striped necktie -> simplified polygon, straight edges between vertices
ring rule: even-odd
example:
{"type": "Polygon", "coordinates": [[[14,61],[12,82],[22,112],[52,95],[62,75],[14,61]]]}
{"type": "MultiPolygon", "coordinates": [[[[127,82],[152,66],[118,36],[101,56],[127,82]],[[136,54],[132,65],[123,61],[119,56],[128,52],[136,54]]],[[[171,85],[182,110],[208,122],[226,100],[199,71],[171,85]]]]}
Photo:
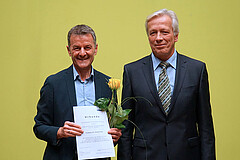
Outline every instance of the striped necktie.
{"type": "Polygon", "coordinates": [[[162,69],[159,76],[158,89],[158,93],[163,106],[164,110],[167,116],[169,109],[169,108],[171,101],[171,91],[169,79],[167,75],[166,70],[169,65],[170,64],[166,62],[162,62],[161,61],[160,66],[162,69]]]}

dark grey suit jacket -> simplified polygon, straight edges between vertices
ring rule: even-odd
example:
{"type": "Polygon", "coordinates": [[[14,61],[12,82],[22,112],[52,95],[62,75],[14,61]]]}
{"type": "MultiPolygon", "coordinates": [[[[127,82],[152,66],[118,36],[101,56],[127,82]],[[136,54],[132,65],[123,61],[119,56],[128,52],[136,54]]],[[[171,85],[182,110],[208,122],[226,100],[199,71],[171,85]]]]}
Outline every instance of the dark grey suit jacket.
{"type": "MultiPolygon", "coordinates": [[[[33,128],[36,137],[47,142],[47,147],[46,147],[43,159],[46,160],[71,160],[76,158],[76,145],[75,138],[63,138],[58,142],[56,138],[57,132],[59,127],[63,126],[65,121],[74,121],[73,116],[73,106],[77,106],[75,87],[73,73],[73,66],[70,67],[54,75],[49,76],[46,80],[40,92],[40,97],[39,101],[37,105],[37,114],[34,119],[35,120],[35,124],[33,128]]],[[[107,79],[111,78],[95,70],[94,71],[95,95],[97,99],[102,97],[111,98],[112,93],[107,84],[107,79]]]]}
{"type": "Polygon", "coordinates": [[[130,123],[126,122],[126,129],[121,130],[123,134],[118,143],[118,160],[146,160],[146,154],[148,160],[215,160],[215,139],[211,111],[209,92],[208,76],[205,64],[201,62],[179,54],[177,54],[177,63],[175,83],[169,114],[166,116],[157,92],[156,83],[155,83],[151,56],[145,57],[135,62],[125,65],[124,69],[122,98],[130,97],[145,97],[148,101],[141,98],[138,98],[137,101],[129,101],[123,105],[124,109],[129,108],[132,110],[128,118],[132,121],[139,127],[144,137],[144,140],[138,128],[134,130],[134,126],[130,123]]]}

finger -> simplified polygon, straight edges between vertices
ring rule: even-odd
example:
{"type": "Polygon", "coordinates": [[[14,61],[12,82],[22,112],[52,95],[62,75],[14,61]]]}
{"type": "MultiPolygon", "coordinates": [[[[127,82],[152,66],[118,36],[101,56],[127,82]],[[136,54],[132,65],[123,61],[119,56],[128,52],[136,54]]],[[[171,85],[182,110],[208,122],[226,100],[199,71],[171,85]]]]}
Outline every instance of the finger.
{"type": "Polygon", "coordinates": [[[66,131],[70,130],[75,132],[72,132],[78,135],[80,132],[82,135],[83,131],[81,128],[82,127],[72,122],[65,122],[64,127],[64,129],[68,130],[66,131]],[[78,133],[75,133],[76,132],[78,133]]]}
{"type": "Polygon", "coordinates": [[[113,140],[117,140],[121,137],[114,135],[112,135],[112,138],[113,140]]]}
{"type": "Polygon", "coordinates": [[[116,128],[112,128],[108,131],[113,132],[121,132],[121,129],[116,128]]]}
{"type": "Polygon", "coordinates": [[[108,131],[108,134],[115,135],[119,137],[122,135],[121,130],[122,129],[112,128],[108,131]]]}
{"type": "Polygon", "coordinates": [[[122,134],[121,131],[121,129],[111,128],[113,129],[109,129],[111,130],[107,133],[111,134],[114,144],[115,143],[118,141],[122,134]]]}
{"type": "Polygon", "coordinates": [[[66,125],[70,127],[72,127],[81,129],[81,126],[77,124],[72,122],[66,121],[65,124],[66,125]]]}
{"type": "Polygon", "coordinates": [[[64,131],[65,129],[66,133],[71,134],[77,136],[75,135],[79,136],[85,132],[81,129],[72,127],[64,127],[64,131]]]}
{"type": "Polygon", "coordinates": [[[72,132],[74,131],[69,130],[65,130],[66,137],[76,137],[76,135],[72,132]]]}
{"type": "Polygon", "coordinates": [[[113,140],[113,144],[114,143],[118,142],[118,140],[113,140]]]}
{"type": "Polygon", "coordinates": [[[84,132],[84,131],[80,129],[81,130],[71,130],[71,134],[75,135],[76,136],[81,136],[84,132]]]}
{"type": "Polygon", "coordinates": [[[113,136],[112,135],[112,139],[115,144],[119,139],[119,137],[113,136]]]}
{"type": "Polygon", "coordinates": [[[83,130],[75,127],[66,127],[67,130],[69,130],[80,133],[82,134],[83,132],[83,130]]]}
{"type": "Polygon", "coordinates": [[[79,132],[72,130],[65,130],[65,132],[68,137],[72,137],[81,136],[83,132],[79,132]]]}

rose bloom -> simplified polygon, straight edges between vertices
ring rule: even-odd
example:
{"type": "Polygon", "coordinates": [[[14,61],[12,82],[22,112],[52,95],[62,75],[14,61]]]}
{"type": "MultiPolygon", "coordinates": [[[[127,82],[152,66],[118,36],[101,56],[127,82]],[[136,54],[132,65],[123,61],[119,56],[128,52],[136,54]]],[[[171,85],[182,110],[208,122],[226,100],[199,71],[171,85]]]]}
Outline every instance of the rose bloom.
{"type": "Polygon", "coordinates": [[[110,79],[108,83],[108,85],[111,89],[116,90],[119,88],[120,88],[120,80],[118,79],[110,79]]]}

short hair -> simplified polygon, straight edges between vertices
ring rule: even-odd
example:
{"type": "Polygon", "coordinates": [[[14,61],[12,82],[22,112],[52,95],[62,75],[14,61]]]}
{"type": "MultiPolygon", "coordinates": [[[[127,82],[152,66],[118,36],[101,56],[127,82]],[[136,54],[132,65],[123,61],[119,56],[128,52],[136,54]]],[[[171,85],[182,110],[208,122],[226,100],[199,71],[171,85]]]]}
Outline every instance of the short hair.
{"type": "Polygon", "coordinates": [[[165,9],[160,9],[162,10],[159,10],[150,15],[146,18],[145,25],[146,31],[148,35],[148,22],[153,18],[159,16],[159,17],[164,15],[168,15],[172,20],[172,26],[175,37],[179,32],[179,25],[177,16],[174,11],[165,9]]]}
{"type": "Polygon", "coordinates": [[[68,38],[67,36],[68,42],[68,46],[70,46],[70,41],[71,35],[83,35],[90,34],[92,35],[95,47],[96,47],[96,36],[94,30],[90,27],[86,25],[82,24],[83,25],[77,25],[70,29],[70,31],[68,33],[68,38]]]}

